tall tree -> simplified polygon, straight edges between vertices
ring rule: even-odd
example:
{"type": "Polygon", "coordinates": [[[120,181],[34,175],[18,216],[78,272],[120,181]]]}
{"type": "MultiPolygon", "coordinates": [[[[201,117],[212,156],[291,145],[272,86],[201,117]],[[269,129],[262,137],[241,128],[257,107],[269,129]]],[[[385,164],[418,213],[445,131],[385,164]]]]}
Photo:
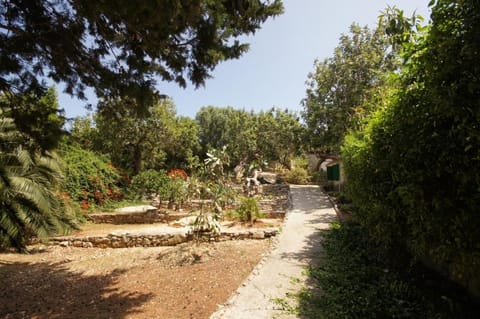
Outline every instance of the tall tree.
{"type": "Polygon", "coordinates": [[[199,155],[201,147],[199,143],[199,127],[197,122],[189,117],[180,116],[171,121],[167,128],[165,138],[160,142],[166,155],[166,162],[170,168],[176,167],[180,167],[184,168],[191,165],[190,161],[194,158],[192,157],[199,155]]]}
{"type": "Polygon", "coordinates": [[[344,137],[348,130],[357,127],[358,121],[371,111],[366,107],[367,103],[376,92],[375,89],[382,86],[386,80],[385,75],[394,70],[398,67],[395,51],[391,50],[391,44],[385,31],[385,26],[382,22],[375,30],[353,24],[350,28],[350,34],[341,36],[339,44],[335,49],[333,57],[328,58],[323,61],[315,61],[315,70],[308,75],[308,85],[305,98],[302,103],[304,108],[303,116],[308,128],[308,134],[312,148],[317,151],[338,153],[344,137]]]}
{"type": "Polygon", "coordinates": [[[175,114],[174,105],[169,101],[164,101],[157,103],[151,107],[146,113],[138,114],[132,106],[135,103],[127,98],[122,100],[108,100],[103,102],[101,110],[97,114],[95,118],[96,127],[102,143],[96,147],[103,153],[109,155],[112,161],[124,169],[134,174],[138,174],[142,168],[145,160],[161,166],[164,162],[165,158],[165,153],[161,147],[162,137],[167,129],[166,121],[173,121],[175,114]]]}
{"type": "Polygon", "coordinates": [[[283,8],[280,0],[269,1],[251,0],[247,1],[225,0],[218,1],[202,0],[186,1],[182,0],[138,1],[121,0],[117,1],[43,0],[0,0],[0,92],[11,91],[15,93],[38,92],[46,85],[41,81],[46,77],[66,84],[66,92],[84,98],[85,87],[92,87],[98,96],[113,98],[126,95],[137,100],[134,106],[148,106],[152,104],[156,79],[175,82],[184,87],[189,79],[195,86],[202,85],[216,65],[225,60],[238,58],[248,49],[248,45],[238,40],[241,36],[255,33],[266,19],[280,14],[283,8]]]}
{"type": "Polygon", "coordinates": [[[289,168],[291,158],[295,155],[299,154],[303,149],[304,127],[301,123],[298,115],[287,110],[282,110],[277,108],[273,108],[266,112],[261,112],[256,116],[257,120],[257,151],[265,161],[277,161],[289,168]]]}
{"type": "Polygon", "coordinates": [[[65,122],[64,112],[60,108],[58,102],[56,88],[52,86],[39,96],[30,93],[26,94],[13,94],[9,90],[0,95],[0,107],[3,111],[4,116],[7,115],[14,120],[16,128],[28,138],[23,141],[24,146],[41,150],[51,150],[55,149],[64,133],[63,126],[65,122]]]}
{"type": "Polygon", "coordinates": [[[226,146],[226,150],[230,157],[230,161],[233,166],[242,160],[249,159],[255,156],[257,147],[256,142],[256,136],[258,132],[255,118],[255,114],[243,110],[235,109],[232,107],[219,107],[210,106],[203,107],[196,113],[196,120],[200,126],[199,135],[200,143],[203,149],[204,155],[210,148],[221,149],[226,146]]]}
{"type": "Polygon", "coordinates": [[[90,145],[92,150],[108,155],[116,165],[134,174],[143,169],[154,169],[165,168],[170,165],[184,165],[188,159],[197,153],[199,148],[196,123],[192,120],[176,116],[175,106],[171,100],[165,99],[159,100],[144,112],[136,112],[136,108],[131,106],[132,100],[124,99],[122,100],[106,100],[98,113],[94,114],[93,121],[87,119],[77,121],[72,132],[72,138],[85,146],[90,145]]]}

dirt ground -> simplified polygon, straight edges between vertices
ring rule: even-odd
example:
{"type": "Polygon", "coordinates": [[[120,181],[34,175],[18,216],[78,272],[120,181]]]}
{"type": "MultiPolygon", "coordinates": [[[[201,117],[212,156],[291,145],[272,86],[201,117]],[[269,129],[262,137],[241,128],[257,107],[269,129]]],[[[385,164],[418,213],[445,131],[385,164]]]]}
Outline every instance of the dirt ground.
{"type": "Polygon", "coordinates": [[[225,302],[238,287],[269,249],[271,244],[269,240],[246,240],[201,244],[188,243],[173,247],[108,249],[38,246],[28,255],[8,253],[0,253],[0,318],[197,318],[208,318],[217,309],[217,305],[225,302]]]}

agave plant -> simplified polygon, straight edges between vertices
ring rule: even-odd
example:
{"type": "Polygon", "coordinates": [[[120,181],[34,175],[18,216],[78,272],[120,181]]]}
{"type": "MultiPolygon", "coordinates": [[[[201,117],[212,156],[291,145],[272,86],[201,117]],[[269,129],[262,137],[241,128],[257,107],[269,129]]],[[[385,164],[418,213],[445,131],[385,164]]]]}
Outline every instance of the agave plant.
{"type": "Polygon", "coordinates": [[[14,247],[21,251],[25,249],[29,237],[36,236],[43,238],[53,234],[65,232],[75,226],[73,215],[57,193],[62,177],[62,171],[59,158],[54,154],[46,152],[42,153],[24,149],[20,143],[22,138],[11,119],[3,117],[0,121],[0,247],[14,247]]]}

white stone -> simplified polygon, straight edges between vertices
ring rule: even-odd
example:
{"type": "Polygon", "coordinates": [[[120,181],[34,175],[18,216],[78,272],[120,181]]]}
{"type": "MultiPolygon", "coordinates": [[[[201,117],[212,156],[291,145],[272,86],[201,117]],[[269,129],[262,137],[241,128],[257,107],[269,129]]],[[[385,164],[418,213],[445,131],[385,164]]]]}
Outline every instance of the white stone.
{"type": "Polygon", "coordinates": [[[71,246],[70,245],[69,241],[62,241],[59,243],[60,246],[65,247],[71,246]]]}
{"type": "Polygon", "coordinates": [[[130,213],[149,212],[155,212],[157,211],[157,207],[150,205],[143,205],[139,206],[132,206],[120,208],[116,209],[115,212],[124,213],[130,213]]]}
{"type": "Polygon", "coordinates": [[[254,233],[253,231],[252,238],[255,239],[264,239],[265,237],[265,233],[262,231],[255,231],[254,233]]]}

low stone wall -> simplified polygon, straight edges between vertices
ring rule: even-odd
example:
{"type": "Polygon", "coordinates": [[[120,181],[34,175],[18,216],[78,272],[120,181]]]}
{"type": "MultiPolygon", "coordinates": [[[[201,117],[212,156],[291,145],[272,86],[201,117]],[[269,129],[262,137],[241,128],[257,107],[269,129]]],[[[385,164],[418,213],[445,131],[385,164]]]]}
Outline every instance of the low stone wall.
{"type": "Polygon", "coordinates": [[[187,241],[187,235],[182,233],[166,233],[164,234],[146,235],[140,234],[110,234],[106,236],[71,237],[59,237],[51,238],[49,243],[53,245],[58,245],[68,247],[70,246],[75,247],[91,248],[89,247],[108,248],[144,247],[165,246],[173,246],[187,241]]]}
{"type": "Polygon", "coordinates": [[[92,222],[98,224],[102,223],[115,224],[144,224],[153,223],[166,222],[165,212],[158,211],[136,212],[131,212],[127,213],[119,212],[95,213],[87,215],[87,219],[92,222]]]}
{"type": "Polygon", "coordinates": [[[150,247],[163,246],[174,246],[189,241],[197,239],[201,241],[223,241],[249,239],[265,239],[275,236],[280,232],[275,228],[270,229],[262,229],[235,231],[225,231],[218,233],[200,233],[198,236],[190,233],[174,233],[152,234],[110,234],[106,236],[70,237],[59,237],[51,238],[49,242],[52,245],[58,245],[66,247],[76,247],[89,248],[93,247],[104,248],[150,247]]]}
{"type": "Polygon", "coordinates": [[[87,215],[87,219],[92,222],[96,224],[100,224],[104,223],[109,224],[142,224],[165,223],[169,223],[173,221],[178,220],[191,215],[187,212],[182,212],[162,210],[154,210],[156,211],[140,212],[133,212],[125,213],[117,212],[99,213],[95,213],[87,215]]]}

